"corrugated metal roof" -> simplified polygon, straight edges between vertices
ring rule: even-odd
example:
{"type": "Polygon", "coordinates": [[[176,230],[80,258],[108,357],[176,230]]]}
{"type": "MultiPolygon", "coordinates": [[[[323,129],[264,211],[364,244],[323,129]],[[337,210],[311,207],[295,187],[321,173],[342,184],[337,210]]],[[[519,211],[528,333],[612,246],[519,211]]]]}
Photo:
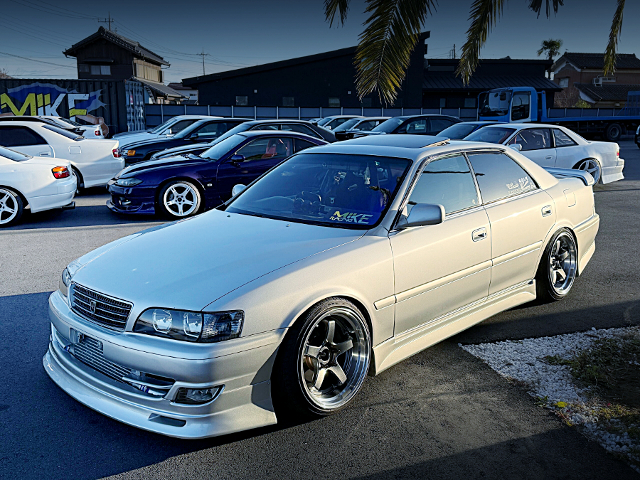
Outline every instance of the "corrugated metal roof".
{"type": "Polygon", "coordinates": [[[596,86],[592,84],[579,84],[577,83],[573,85],[586,95],[596,101],[618,101],[623,102],[627,100],[628,92],[633,91],[640,91],[640,85],[636,84],[627,84],[603,83],[602,86],[596,86]]]}
{"type": "Polygon", "coordinates": [[[156,92],[161,94],[161,96],[181,98],[189,98],[184,95],[171,88],[170,87],[160,83],[151,81],[144,79],[133,77],[136,80],[140,82],[152,90],[156,92]]]}
{"type": "MultiPolygon", "coordinates": [[[[604,68],[604,53],[585,53],[565,52],[556,62],[553,66],[558,65],[564,60],[568,61],[578,68],[598,69],[601,70],[604,68]]],[[[635,54],[618,54],[616,58],[616,69],[640,69],[640,59],[637,58],[635,54]]]]}
{"type": "Polygon", "coordinates": [[[468,86],[464,86],[460,78],[449,75],[432,74],[426,73],[423,82],[423,89],[428,90],[472,90],[483,91],[496,88],[517,87],[525,86],[535,88],[539,90],[556,91],[562,90],[557,84],[544,77],[538,76],[472,76],[468,86]]]}

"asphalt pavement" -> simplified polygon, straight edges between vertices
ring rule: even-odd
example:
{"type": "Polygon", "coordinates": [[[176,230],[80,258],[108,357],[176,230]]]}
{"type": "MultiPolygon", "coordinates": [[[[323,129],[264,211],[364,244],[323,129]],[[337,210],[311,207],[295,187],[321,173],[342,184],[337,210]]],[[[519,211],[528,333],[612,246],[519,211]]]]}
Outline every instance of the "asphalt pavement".
{"type": "Polygon", "coordinates": [[[630,140],[621,143],[626,179],[611,185],[595,187],[596,208],[602,219],[595,255],[566,300],[548,305],[526,305],[496,316],[393,367],[377,377],[370,377],[350,407],[328,418],[297,425],[276,426],[208,440],[190,441],[167,438],[123,425],[81,405],[55,386],[41,367],[49,336],[47,301],[67,263],[102,244],[163,222],[155,217],[130,219],[117,216],[104,207],[108,195],[96,188],[77,198],[76,210],[26,215],[22,224],[0,231],[0,357],[4,373],[0,378],[0,478],[164,478],[277,479],[310,477],[331,479],[424,478],[453,479],[470,478],[539,479],[638,478],[638,474],[537,405],[523,389],[500,378],[493,370],[459,348],[458,344],[536,337],[601,328],[640,325],[640,262],[637,245],[640,228],[640,151],[630,140]]]}

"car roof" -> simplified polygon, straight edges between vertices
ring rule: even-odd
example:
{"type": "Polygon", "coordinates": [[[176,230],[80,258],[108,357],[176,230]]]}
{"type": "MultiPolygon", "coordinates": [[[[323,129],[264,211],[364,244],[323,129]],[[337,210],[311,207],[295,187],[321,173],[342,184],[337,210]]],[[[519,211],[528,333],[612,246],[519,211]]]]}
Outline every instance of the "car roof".
{"type": "Polygon", "coordinates": [[[496,124],[501,125],[506,125],[506,123],[502,123],[494,121],[463,121],[456,124],[457,125],[463,125],[467,124],[472,125],[487,125],[487,126],[496,124]]]}
{"type": "Polygon", "coordinates": [[[293,123],[310,124],[310,122],[306,120],[296,119],[288,119],[283,118],[279,119],[272,119],[256,120],[252,120],[245,122],[249,125],[263,124],[284,123],[293,123]]]}
{"type": "Polygon", "coordinates": [[[518,129],[531,128],[558,128],[562,127],[558,125],[539,123],[498,123],[493,125],[488,125],[487,128],[498,127],[505,127],[518,129]]]}
{"type": "Polygon", "coordinates": [[[298,137],[302,139],[312,139],[316,141],[327,142],[323,139],[321,139],[304,133],[285,130],[274,130],[270,129],[268,130],[248,130],[236,133],[235,135],[240,135],[249,138],[253,137],[266,136],[285,136],[298,137]]]}

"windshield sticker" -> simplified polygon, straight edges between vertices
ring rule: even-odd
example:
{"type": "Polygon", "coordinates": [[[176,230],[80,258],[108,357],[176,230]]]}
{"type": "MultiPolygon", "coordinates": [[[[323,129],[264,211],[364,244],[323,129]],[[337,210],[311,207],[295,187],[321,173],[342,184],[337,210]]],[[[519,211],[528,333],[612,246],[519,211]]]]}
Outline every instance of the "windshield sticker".
{"type": "Polygon", "coordinates": [[[365,224],[365,225],[369,224],[373,215],[368,214],[354,213],[348,212],[342,213],[339,211],[335,211],[333,215],[330,218],[330,220],[335,221],[347,223],[365,224]]]}

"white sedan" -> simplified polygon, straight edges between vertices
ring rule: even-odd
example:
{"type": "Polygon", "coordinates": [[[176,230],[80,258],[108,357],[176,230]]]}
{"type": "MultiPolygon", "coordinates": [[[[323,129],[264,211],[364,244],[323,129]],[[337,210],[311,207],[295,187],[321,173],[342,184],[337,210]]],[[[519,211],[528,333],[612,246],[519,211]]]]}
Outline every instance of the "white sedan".
{"type": "Polygon", "coordinates": [[[68,160],[78,181],[78,187],[83,188],[104,185],[120,171],[124,168],[125,163],[118,151],[119,142],[115,140],[87,140],[82,137],[44,122],[36,118],[25,118],[20,120],[8,119],[0,119],[0,145],[13,149],[28,155],[44,157],[63,158],[68,160]]]}
{"type": "Polygon", "coordinates": [[[464,140],[497,143],[510,146],[543,167],[552,167],[578,169],[586,171],[592,175],[596,183],[600,182],[604,184],[623,179],[624,160],[619,158],[619,145],[613,142],[588,141],[571,130],[561,126],[546,124],[533,124],[513,123],[511,124],[498,124],[487,126],[468,135],[464,140]]]}
{"type": "Polygon", "coordinates": [[[6,227],[19,221],[25,208],[29,208],[33,213],[46,210],[64,207],[72,207],[76,188],[76,177],[72,174],[70,162],[66,160],[37,157],[33,157],[0,146],[0,227],[6,227]]]}
{"type": "Polygon", "coordinates": [[[90,139],[104,139],[108,133],[108,128],[104,123],[98,124],[82,124],[60,116],[37,116],[40,118],[48,120],[54,123],[58,126],[64,129],[68,129],[73,128],[85,138],[90,139]]]}

